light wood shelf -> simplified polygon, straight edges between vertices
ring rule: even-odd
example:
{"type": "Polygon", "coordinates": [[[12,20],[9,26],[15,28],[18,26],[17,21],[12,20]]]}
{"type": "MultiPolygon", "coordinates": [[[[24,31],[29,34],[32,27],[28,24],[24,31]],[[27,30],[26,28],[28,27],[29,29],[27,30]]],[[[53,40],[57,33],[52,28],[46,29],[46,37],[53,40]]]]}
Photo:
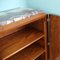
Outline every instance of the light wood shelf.
{"type": "Polygon", "coordinates": [[[39,44],[35,43],[31,45],[18,53],[10,58],[11,59],[6,59],[9,60],[34,60],[39,56],[45,52],[45,49],[40,46],[39,44]]]}
{"type": "Polygon", "coordinates": [[[5,41],[3,43],[2,38],[0,41],[2,41],[0,45],[1,46],[0,49],[1,58],[4,60],[13,55],[25,48],[35,42],[45,36],[44,35],[44,34],[37,30],[33,28],[29,28],[22,31],[19,31],[14,34],[10,35],[12,36],[5,37],[3,40],[5,41]],[[5,39],[6,40],[4,40],[4,39],[5,39]]]}

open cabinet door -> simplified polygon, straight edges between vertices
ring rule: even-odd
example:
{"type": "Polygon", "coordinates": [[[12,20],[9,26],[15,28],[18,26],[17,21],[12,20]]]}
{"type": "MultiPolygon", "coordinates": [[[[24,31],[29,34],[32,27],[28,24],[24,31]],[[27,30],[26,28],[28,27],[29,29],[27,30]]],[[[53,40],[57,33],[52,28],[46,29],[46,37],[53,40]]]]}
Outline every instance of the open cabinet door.
{"type": "Polygon", "coordinates": [[[50,15],[50,60],[60,60],[60,16],[50,15]]]}

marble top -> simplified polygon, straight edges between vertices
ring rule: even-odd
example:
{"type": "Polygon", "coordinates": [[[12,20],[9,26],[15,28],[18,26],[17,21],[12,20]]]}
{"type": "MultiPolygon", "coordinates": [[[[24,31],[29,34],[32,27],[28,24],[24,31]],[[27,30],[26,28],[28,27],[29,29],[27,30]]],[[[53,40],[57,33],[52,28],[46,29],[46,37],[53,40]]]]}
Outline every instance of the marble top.
{"type": "Polygon", "coordinates": [[[0,12],[0,26],[6,25],[17,21],[22,20],[28,17],[30,17],[37,14],[42,12],[42,11],[30,9],[25,9],[17,8],[19,9],[14,9],[7,11],[0,12]]]}

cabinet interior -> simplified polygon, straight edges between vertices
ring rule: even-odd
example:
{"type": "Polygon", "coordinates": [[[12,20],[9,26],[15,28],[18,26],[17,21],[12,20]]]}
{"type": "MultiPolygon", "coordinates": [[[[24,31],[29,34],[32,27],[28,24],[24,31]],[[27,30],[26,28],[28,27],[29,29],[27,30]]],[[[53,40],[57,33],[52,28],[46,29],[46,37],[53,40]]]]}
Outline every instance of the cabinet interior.
{"type": "Polygon", "coordinates": [[[44,31],[44,20],[42,19],[43,20],[39,20],[28,24],[18,28],[17,31],[15,31],[11,34],[5,36],[1,38],[0,39],[0,43],[1,41],[0,46],[0,59],[3,60],[30,60],[28,59],[33,60],[37,60],[41,59],[45,60],[45,41],[46,43],[44,36],[45,38],[44,31]]]}

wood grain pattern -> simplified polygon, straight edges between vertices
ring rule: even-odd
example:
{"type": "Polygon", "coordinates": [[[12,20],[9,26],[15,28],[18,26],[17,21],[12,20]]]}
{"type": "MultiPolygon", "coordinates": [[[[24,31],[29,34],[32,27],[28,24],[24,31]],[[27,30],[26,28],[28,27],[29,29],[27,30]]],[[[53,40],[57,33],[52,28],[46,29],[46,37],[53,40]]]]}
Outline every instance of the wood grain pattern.
{"type": "Polygon", "coordinates": [[[45,51],[46,49],[45,54],[45,60],[48,60],[48,56],[47,47],[48,46],[47,43],[47,20],[45,16],[44,21],[44,33],[45,37],[44,35],[45,45],[44,44],[45,47],[45,51]]]}
{"type": "Polygon", "coordinates": [[[34,60],[39,56],[45,52],[46,51],[42,48],[41,48],[39,44],[35,43],[31,45],[18,53],[9,59],[6,60],[34,60]],[[27,51],[28,51],[28,52],[27,53],[27,51]]]}
{"type": "Polygon", "coordinates": [[[1,41],[0,46],[0,60],[6,60],[13,59],[14,60],[18,58],[18,60],[22,60],[22,58],[25,60],[30,60],[28,59],[32,60],[36,60],[35,59],[43,54],[44,55],[40,58],[44,58],[42,59],[47,60],[47,27],[46,20],[47,22],[46,15],[45,13],[41,13],[39,14],[38,14],[29,18],[27,18],[23,20],[18,21],[14,23],[9,24],[4,26],[0,26],[0,43],[1,41]],[[43,41],[39,41],[41,40],[42,37],[43,39],[43,41]],[[42,43],[41,45],[39,44],[42,43]],[[40,42],[37,42],[38,41],[40,42]]]}
{"type": "Polygon", "coordinates": [[[50,46],[51,44],[50,49],[50,60],[60,60],[60,16],[52,15],[50,15],[50,30],[51,28],[50,33],[50,46]]]}
{"type": "Polygon", "coordinates": [[[19,31],[7,37],[3,38],[0,39],[1,42],[0,47],[1,45],[0,50],[0,55],[3,60],[4,60],[9,57],[13,55],[23,49],[35,42],[41,38],[44,37],[44,34],[40,33],[40,31],[35,30],[37,29],[31,29],[29,28],[22,31],[19,31]]]}

